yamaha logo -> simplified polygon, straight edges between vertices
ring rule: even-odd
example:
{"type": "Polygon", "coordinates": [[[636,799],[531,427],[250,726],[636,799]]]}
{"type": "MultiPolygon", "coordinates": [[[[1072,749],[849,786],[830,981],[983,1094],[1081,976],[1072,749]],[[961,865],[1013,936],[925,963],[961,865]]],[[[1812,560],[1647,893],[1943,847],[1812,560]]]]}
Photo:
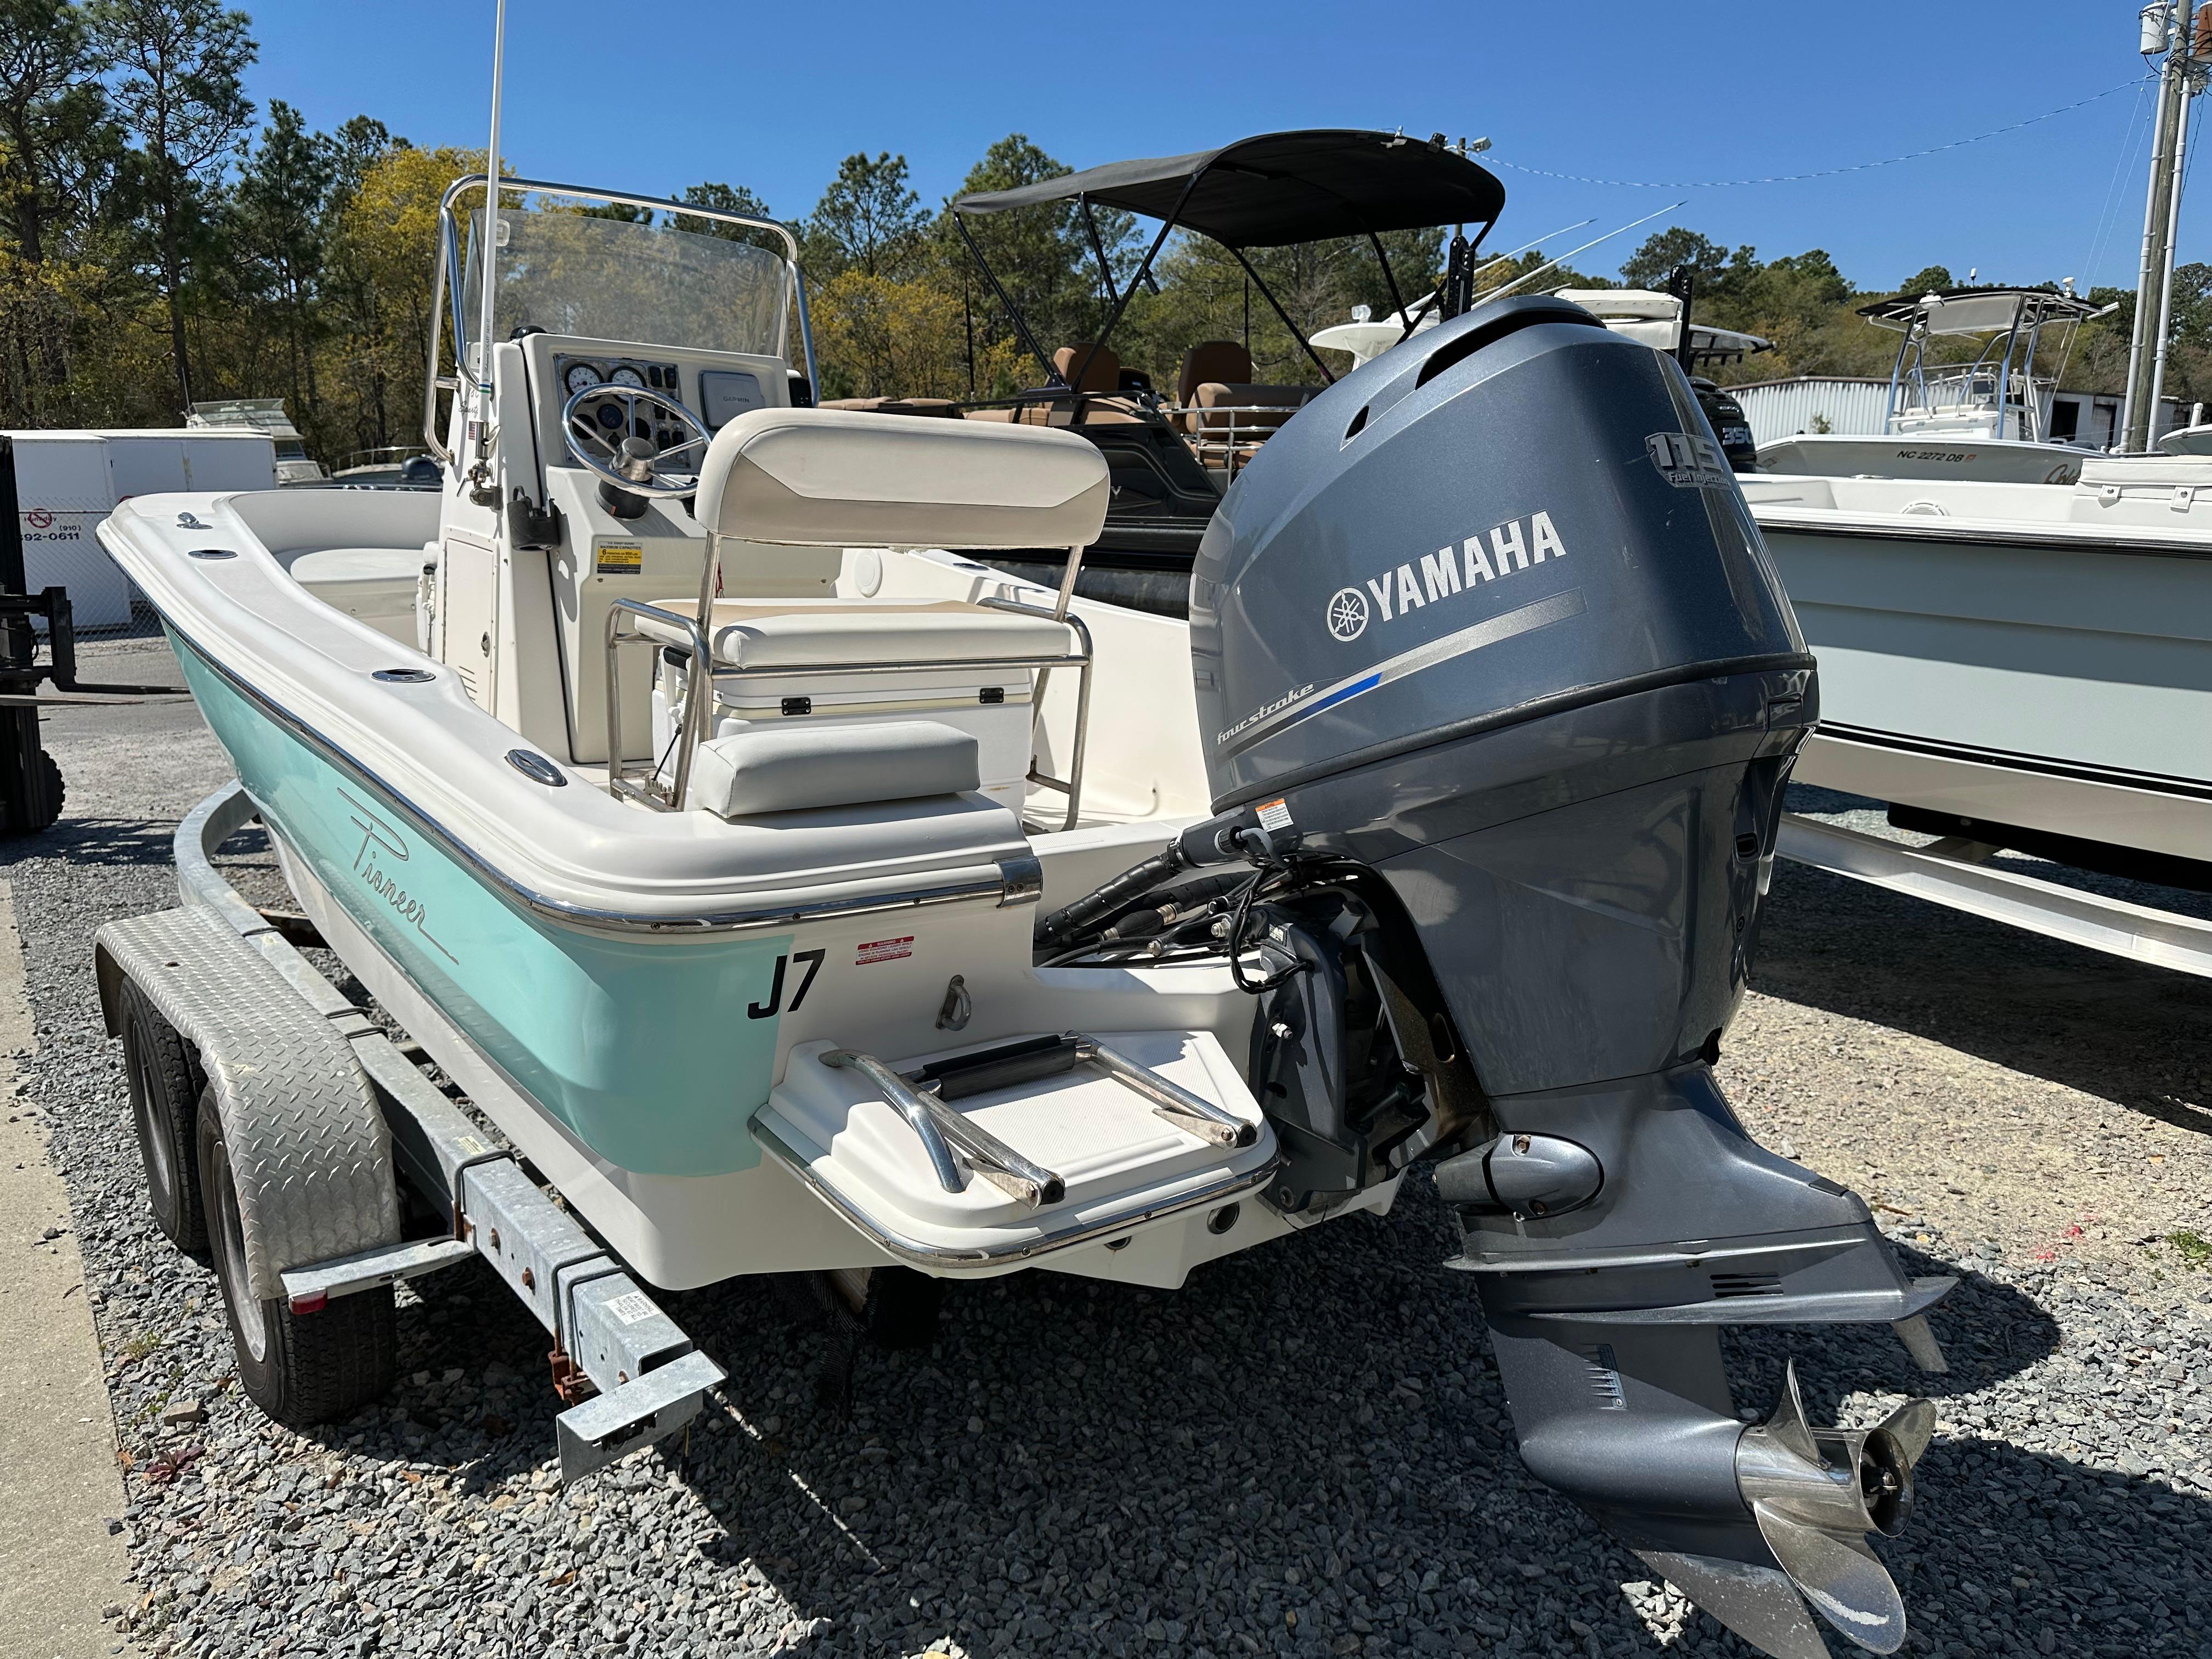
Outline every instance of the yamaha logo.
{"type": "Polygon", "coordinates": [[[1369,618],[1369,608],[1365,598],[1355,589],[1346,587],[1338,591],[1328,602],[1326,614],[1329,631],[1338,641],[1348,642],[1357,639],[1365,629],[1369,618]]]}
{"type": "Polygon", "coordinates": [[[1331,635],[1345,644],[1360,639],[1374,617],[1387,625],[1425,607],[1566,556],[1567,549],[1548,512],[1537,511],[1525,520],[1516,519],[1464,538],[1458,547],[1446,545],[1415,562],[1409,561],[1365,581],[1364,589],[1347,586],[1334,592],[1325,605],[1325,623],[1331,635]]]}

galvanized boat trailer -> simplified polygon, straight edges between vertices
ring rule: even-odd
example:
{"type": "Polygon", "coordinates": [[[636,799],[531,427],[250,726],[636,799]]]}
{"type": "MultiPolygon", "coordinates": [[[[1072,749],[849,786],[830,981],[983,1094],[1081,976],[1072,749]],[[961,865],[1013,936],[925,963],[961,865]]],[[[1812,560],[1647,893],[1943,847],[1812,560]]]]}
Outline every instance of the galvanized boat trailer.
{"type": "Polygon", "coordinates": [[[2141,963],[2212,978],[2212,923],[2191,916],[2147,907],[1993,866],[1989,860],[2002,849],[1956,835],[1919,848],[1791,812],[1781,817],[1777,848],[1779,855],[1820,869],[2078,945],[2141,963]]]}
{"type": "Polygon", "coordinates": [[[174,839],[180,908],[106,924],[95,938],[95,963],[108,1035],[124,1038],[157,1218],[180,1246],[206,1239],[241,1348],[241,1380],[263,1409],[296,1423],[350,1411],[388,1385],[397,1352],[391,1322],[332,1317],[348,1298],[390,1296],[392,1285],[482,1255],[551,1334],[553,1384],[568,1407],[556,1418],[562,1479],[571,1481],[661,1438],[699,1413],[705,1392],[726,1376],[603,1247],[424,1073],[422,1066],[295,949],[291,919],[266,915],[243,899],[213,866],[212,853],[257,815],[245,791],[234,783],[212,795],[183,821],[174,839]],[[206,1203],[174,1226],[160,1203],[163,1184],[193,1183],[206,1203]],[[443,1225],[436,1232],[404,1237],[401,1182],[443,1225]],[[178,1081],[205,1077],[196,1100],[178,1081]],[[184,1068],[158,1063],[164,1052],[186,1060],[184,1068]]]}

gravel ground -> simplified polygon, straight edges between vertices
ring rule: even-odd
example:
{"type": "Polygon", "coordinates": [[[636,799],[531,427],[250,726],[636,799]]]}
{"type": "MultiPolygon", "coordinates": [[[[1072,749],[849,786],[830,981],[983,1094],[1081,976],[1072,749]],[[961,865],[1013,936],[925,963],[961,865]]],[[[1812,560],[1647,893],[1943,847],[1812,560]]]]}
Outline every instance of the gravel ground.
{"type": "MultiPolygon", "coordinates": [[[[172,826],[227,770],[186,708],[73,712],[52,724],[71,794],[68,818],[10,865],[40,1038],[29,1083],[70,1187],[125,1450],[137,1601],[116,1611],[118,1650],[198,1656],[390,1653],[969,1655],[1747,1653],[1520,1468],[1469,1285],[1439,1268],[1453,1229],[1421,1182],[1389,1219],[1356,1219],[1212,1266],[1173,1295],[1038,1274],[952,1289],[933,1352],[863,1356],[847,1422],[813,1404],[823,1337],[796,1325],[775,1286],[747,1283],[671,1298],[672,1312],[732,1372],[721,1401],[683,1443],[560,1492],[541,1331],[484,1271],[454,1270],[402,1297],[403,1383],[385,1406],[304,1437],[269,1425],[237,1395],[214,1280],[161,1242],[145,1215],[117,1049],[101,1036],[88,954],[98,923],[170,902],[172,826]]],[[[1741,1404],[1764,1407],[1794,1352],[1815,1415],[1866,1422],[1906,1392],[1933,1392],[1942,1416],[1911,1530],[1883,1551],[1905,1589],[1917,1654],[2212,1655],[2212,985],[2102,958],[1785,865],[1769,909],[1759,988],[1733,1032],[1723,1077],[1756,1134],[1869,1195],[1912,1270],[1966,1276],[1934,1321],[1954,1371],[1923,1379],[1882,1329],[1767,1333],[1734,1344],[1741,1404]]],[[[174,672],[157,645],[103,649],[87,672],[156,682],[174,672]]],[[[1849,800],[1806,794],[1797,804],[1860,823],[1849,800]]]]}

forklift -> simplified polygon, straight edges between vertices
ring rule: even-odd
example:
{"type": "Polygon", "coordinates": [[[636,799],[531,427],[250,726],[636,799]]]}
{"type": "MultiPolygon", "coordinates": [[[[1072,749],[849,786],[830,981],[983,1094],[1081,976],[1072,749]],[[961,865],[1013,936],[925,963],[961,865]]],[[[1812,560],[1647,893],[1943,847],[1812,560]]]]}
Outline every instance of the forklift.
{"type": "Polygon", "coordinates": [[[41,833],[59,819],[64,802],[64,784],[58,766],[42,744],[39,710],[81,696],[138,698],[180,693],[182,688],[81,683],[77,677],[72,611],[64,586],[51,586],[33,595],[27,590],[13,439],[0,434],[0,836],[41,833]],[[33,621],[46,623],[46,660],[38,660],[39,637],[33,621]],[[60,697],[38,696],[40,683],[48,681],[60,697]]]}

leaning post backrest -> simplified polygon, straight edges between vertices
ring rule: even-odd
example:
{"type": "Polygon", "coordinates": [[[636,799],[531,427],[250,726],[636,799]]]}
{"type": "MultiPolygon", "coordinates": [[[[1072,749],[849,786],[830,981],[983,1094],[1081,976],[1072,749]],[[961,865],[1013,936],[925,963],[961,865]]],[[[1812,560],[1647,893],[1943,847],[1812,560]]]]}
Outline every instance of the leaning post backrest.
{"type": "MultiPolygon", "coordinates": [[[[1098,448],[1081,436],[1049,428],[912,418],[861,410],[769,408],[742,415],[720,429],[702,463],[694,513],[711,544],[694,619],[680,623],[664,611],[648,625],[688,629],[694,665],[681,714],[671,793],[677,804],[684,801],[692,760],[705,736],[712,692],[710,627],[725,542],[815,549],[1068,550],[1062,580],[1051,615],[1085,643],[1062,659],[1079,668],[1068,778],[1031,777],[1066,792],[1068,828],[1078,817],[1091,672],[1087,630],[1068,614],[1085,550],[1102,531],[1111,489],[1108,467],[1098,448]]],[[[651,636],[615,620],[606,637],[610,729],[619,717],[615,663],[619,646],[651,636]]],[[[1050,668],[1038,668],[1032,708],[1042,708],[1050,668]]],[[[618,762],[611,769],[610,787],[619,793],[629,788],[618,762]]]]}
{"type": "Polygon", "coordinates": [[[1111,485],[1103,453],[1085,438],[1066,432],[1019,425],[940,421],[850,410],[779,409],[750,411],[721,428],[702,464],[695,516],[711,536],[811,547],[877,546],[976,550],[1088,546],[1102,529],[1111,485]]]}

